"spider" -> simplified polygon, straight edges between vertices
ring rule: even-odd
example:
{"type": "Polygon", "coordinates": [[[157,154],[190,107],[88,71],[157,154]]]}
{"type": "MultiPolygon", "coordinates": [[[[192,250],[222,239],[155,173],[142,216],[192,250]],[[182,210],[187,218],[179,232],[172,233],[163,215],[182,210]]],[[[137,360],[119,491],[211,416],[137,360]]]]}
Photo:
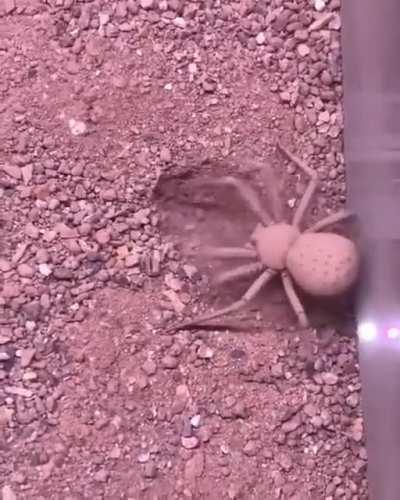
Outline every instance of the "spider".
{"type": "Polygon", "coordinates": [[[220,274],[217,281],[220,285],[247,276],[258,275],[251,285],[239,300],[228,306],[176,325],[174,330],[200,325],[243,308],[259,293],[262,288],[276,276],[280,275],[285,293],[301,327],[309,328],[309,319],[295,289],[295,284],[302,290],[315,297],[328,297],[341,295],[354,284],[358,275],[360,259],[357,247],[350,239],[332,232],[321,233],[320,231],[333,224],[347,219],[353,213],[343,210],[326,217],[302,232],[300,225],[318,185],[317,173],[290,152],[278,142],[278,149],[293,163],[310,178],[308,185],[293,216],[292,223],[276,222],[268,212],[264,210],[255,191],[243,181],[231,176],[223,177],[205,182],[210,185],[233,187],[259,221],[250,239],[251,247],[206,247],[201,251],[204,256],[223,259],[250,259],[254,262],[244,264],[220,274]]]}

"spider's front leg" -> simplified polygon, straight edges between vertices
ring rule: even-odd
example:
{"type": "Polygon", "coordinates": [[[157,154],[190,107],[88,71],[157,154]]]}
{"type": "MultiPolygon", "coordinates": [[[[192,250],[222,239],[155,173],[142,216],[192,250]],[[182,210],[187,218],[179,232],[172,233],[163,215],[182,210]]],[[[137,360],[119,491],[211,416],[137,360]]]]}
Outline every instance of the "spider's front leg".
{"type": "Polygon", "coordinates": [[[310,177],[309,183],[302,197],[293,217],[293,225],[298,226],[302,220],[307,209],[315,192],[318,185],[318,176],[316,172],[312,169],[306,165],[297,157],[291,153],[288,149],[278,142],[278,147],[287,157],[291,161],[299,168],[310,177]]]}

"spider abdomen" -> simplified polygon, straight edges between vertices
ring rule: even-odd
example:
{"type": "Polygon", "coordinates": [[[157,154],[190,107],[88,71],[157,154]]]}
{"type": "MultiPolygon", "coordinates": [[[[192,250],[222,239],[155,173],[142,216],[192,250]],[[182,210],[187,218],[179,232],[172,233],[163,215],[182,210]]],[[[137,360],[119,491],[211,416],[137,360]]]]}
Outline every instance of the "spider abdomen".
{"type": "Polygon", "coordinates": [[[334,296],[343,293],[353,285],[357,277],[359,268],[359,255],[355,244],[349,239],[334,233],[306,233],[300,235],[288,251],[286,266],[296,283],[305,291],[314,296],[334,296]]]}
{"type": "Polygon", "coordinates": [[[261,262],[266,266],[275,270],[283,270],[286,266],[287,255],[289,250],[299,236],[300,234],[299,230],[294,226],[287,224],[281,223],[279,224],[274,224],[268,227],[260,226],[257,227],[253,235],[253,239],[261,262]]]}

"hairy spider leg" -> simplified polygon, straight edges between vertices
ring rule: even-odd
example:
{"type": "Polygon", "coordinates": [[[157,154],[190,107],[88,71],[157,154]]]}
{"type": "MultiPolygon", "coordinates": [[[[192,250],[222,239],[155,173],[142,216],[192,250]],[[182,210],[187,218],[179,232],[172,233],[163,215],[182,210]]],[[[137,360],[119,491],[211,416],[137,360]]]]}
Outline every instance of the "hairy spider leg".
{"type": "Polygon", "coordinates": [[[246,306],[260,291],[271,279],[277,275],[277,271],[271,269],[267,269],[256,279],[240,299],[229,306],[217,310],[213,312],[207,313],[192,320],[179,324],[171,329],[175,331],[187,328],[188,327],[200,325],[208,321],[239,310],[246,306]]]}
{"type": "Polygon", "coordinates": [[[305,328],[309,328],[309,321],[305,311],[297,294],[294,287],[293,281],[291,277],[287,271],[283,271],[281,274],[282,283],[287,297],[290,304],[298,320],[300,325],[305,328]]]}
{"type": "Polygon", "coordinates": [[[287,157],[291,161],[299,168],[310,177],[309,183],[300,201],[299,205],[294,214],[292,223],[296,226],[299,226],[309,205],[318,185],[318,177],[316,172],[312,169],[303,163],[299,158],[294,155],[289,151],[280,143],[278,143],[278,147],[287,157]]]}

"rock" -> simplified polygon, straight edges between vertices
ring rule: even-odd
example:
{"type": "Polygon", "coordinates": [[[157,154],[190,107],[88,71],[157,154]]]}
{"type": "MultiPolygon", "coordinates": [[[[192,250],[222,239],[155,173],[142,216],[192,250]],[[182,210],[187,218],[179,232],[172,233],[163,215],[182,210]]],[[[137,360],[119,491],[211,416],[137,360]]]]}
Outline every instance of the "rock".
{"type": "Polygon", "coordinates": [[[190,393],[188,388],[187,385],[181,384],[177,386],[174,399],[171,410],[173,414],[177,414],[182,413],[185,409],[187,405],[190,398],[190,393]]]}
{"type": "Polygon", "coordinates": [[[54,231],[58,234],[59,234],[61,238],[66,239],[73,239],[78,238],[79,234],[76,228],[72,228],[67,225],[63,223],[60,223],[55,226],[54,231]]]}
{"type": "Polygon", "coordinates": [[[310,53],[310,49],[308,45],[302,43],[297,46],[297,52],[299,56],[303,58],[304,57],[308,56],[310,53]]]}
{"type": "Polygon", "coordinates": [[[39,271],[41,275],[47,277],[51,275],[53,271],[52,270],[52,269],[48,264],[44,263],[39,265],[39,271]]]}
{"type": "Polygon", "coordinates": [[[185,19],[181,17],[177,17],[173,20],[173,24],[177,27],[183,29],[185,29],[187,25],[187,23],[185,19]]]}
{"type": "Polygon", "coordinates": [[[327,385],[331,385],[329,386],[336,385],[338,382],[338,376],[335,374],[331,372],[325,372],[321,374],[322,381],[327,385]]]}
{"type": "Polygon", "coordinates": [[[87,127],[86,125],[83,121],[79,120],[75,120],[74,118],[70,118],[72,119],[69,119],[68,124],[70,131],[73,136],[78,136],[85,135],[87,132],[87,127]]]}
{"type": "Polygon", "coordinates": [[[95,238],[98,244],[99,243],[101,245],[105,245],[109,243],[111,239],[111,235],[109,230],[107,229],[99,229],[95,234],[95,238]]]}
{"type": "Polygon", "coordinates": [[[17,496],[16,495],[10,486],[6,484],[6,485],[3,486],[2,491],[2,500],[17,500],[17,496]]]}
{"type": "Polygon", "coordinates": [[[243,449],[243,453],[248,456],[250,457],[255,456],[257,455],[259,448],[259,446],[257,442],[253,440],[251,440],[247,442],[243,449]]]}
{"type": "Polygon", "coordinates": [[[181,438],[181,442],[182,446],[186,449],[194,449],[198,447],[199,441],[197,437],[196,436],[192,436],[190,437],[183,437],[181,438]]]}
{"type": "Polygon", "coordinates": [[[197,414],[198,415],[194,415],[190,420],[190,424],[191,422],[192,427],[196,428],[196,429],[200,427],[201,423],[201,415],[197,414]]]}
{"type": "Polygon", "coordinates": [[[63,280],[70,280],[74,278],[74,274],[73,270],[60,266],[56,266],[53,271],[53,275],[56,279],[63,280]]]}
{"type": "Polygon", "coordinates": [[[142,366],[142,369],[146,375],[150,376],[155,375],[155,374],[157,370],[157,366],[155,362],[153,360],[149,359],[145,361],[142,366]]]}
{"type": "Polygon", "coordinates": [[[256,37],[256,41],[258,45],[264,45],[266,41],[266,36],[264,32],[259,32],[256,37]]]}
{"type": "Polygon", "coordinates": [[[132,254],[127,255],[125,259],[125,267],[130,268],[134,267],[139,265],[140,261],[140,257],[139,254],[135,253],[130,253],[132,254]]]}
{"type": "Polygon", "coordinates": [[[154,0],[140,0],[140,5],[143,9],[148,10],[152,9],[154,5],[154,0]]]}
{"type": "Polygon", "coordinates": [[[35,272],[34,268],[33,268],[27,264],[20,264],[17,268],[17,270],[18,274],[22,277],[30,278],[34,276],[35,272]]]}
{"type": "Polygon", "coordinates": [[[363,438],[363,422],[362,418],[356,418],[353,423],[350,433],[351,433],[351,438],[356,442],[361,442],[363,438]]]}
{"type": "Polygon", "coordinates": [[[174,369],[178,366],[179,362],[177,358],[168,354],[161,359],[161,363],[164,368],[169,369],[174,369]]]}
{"type": "Polygon", "coordinates": [[[167,163],[171,162],[172,158],[171,152],[169,148],[165,147],[162,147],[160,150],[160,160],[163,162],[167,163]]]}
{"type": "Polygon", "coordinates": [[[1,296],[5,298],[10,299],[18,297],[21,293],[21,289],[19,283],[8,281],[6,281],[3,286],[2,293],[1,291],[1,296]]]}
{"type": "Polygon", "coordinates": [[[103,483],[107,482],[107,481],[109,477],[109,473],[108,471],[104,469],[99,469],[101,470],[96,471],[94,475],[94,478],[96,482],[103,483]]]}
{"type": "Polygon", "coordinates": [[[150,459],[150,453],[148,452],[144,452],[139,454],[137,459],[139,463],[143,464],[147,463],[150,459]]]}
{"type": "Polygon", "coordinates": [[[346,403],[349,407],[353,408],[357,408],[360,402],[360,398],[358,394],[357,393],[353,393],[346,398],[346,403]]]}
{"type": "Polygon", "coordinates": [[[117,193],[114,189],[110,188],[111,189],[107,189],[100,192],[100,196],[103,200],[108,201],[113,201],[117,199],[117,193]]]}
{"type": "Polygon", "coordinates": [[[205,345],[201,345],[197,351],[197,357],[200,359],[206,359],[206,360],[210,359],[214,356],[214,352],[212,349],[205,345]]]}
{"type": "Polygon", "coordinates": [[[282,363],[276,363],[271,366],[271,375],[276,378],[281,378],[284,376],[284,372],[282,363]]]}
{"type": "Polygon", "coordinates": [[[12,269],[12,265],[10,261],[6,260],[7,259],[0,258],[0,272],[4,272],[5,273],[11,270],[12,269]]]}
{"type": "Polygon", "coordinates": [[[28,367],[31,363],[36,353],[36,349],[32,348],[21,349],[20,357],[21,363],[21,367],[24,368],[28,367]]]}
{"type": "Polygon", "coordinates": [[[3,171],[9,176],[17,180],[19,180],[20,179],[22,175],[21,171],[19,167],[8,164],[6,164],[2,166],[3,171]]]}

